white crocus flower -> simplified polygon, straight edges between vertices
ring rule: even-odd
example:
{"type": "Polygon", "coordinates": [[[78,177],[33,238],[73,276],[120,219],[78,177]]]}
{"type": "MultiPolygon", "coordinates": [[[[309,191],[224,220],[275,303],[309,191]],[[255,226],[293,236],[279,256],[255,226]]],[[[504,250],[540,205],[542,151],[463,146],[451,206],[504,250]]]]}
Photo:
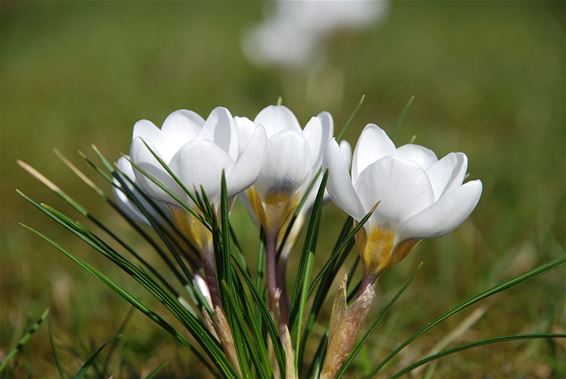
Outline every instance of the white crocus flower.
{"type": "Polygon", "coordinates": [[[367,273],[375,276],[407,255],[417,242],[424,238],[438,237],[448,233],[460,225],[471,213],[478,203],[482,190],[482,184],[479,179],[463,183],[467,167],[467,156],[462,153],[450,153],[438,161],[434,152],[420,145],[408,144],[397,148],[382,129],[372,123],[364,128],[355,148],[350,176],[348,165],[341,154],[337,143],[333,139],[328,145],[324,165],[329,168],[328,192],[336,204],[359,222],[377,204],[377,208],[357,237],[363,248],[362,257],[367,273]]]}
{"type": "Polygon", "coordinates": [[[247,136],[257,126],[265,130],[267,137],[267,153],[256,183],[246,191],[247,201],[255,219],[264,228],[266,245],[266,275],[270,308],[277,315],[281,326],[287,323],[289,312],[289,306],[285,286],[285,259],[279,260],[279,269],[276,268],[276,252],[279,238],[312,180],[319,170],[326,145],[333,134],[333,122],[330,113],[323,112],[309,120],[303,130],[295,116],[286,106],[268,106],[259,112],[253,122],[246,118],[235,118],[241,136],[247,136]]]}
{"type": "Polygon", "coordinates": [[[247,118],[239,117],[235,118],[241,138],[246,139],[246,135],[257,126],[265,130],[267,137],[267,153],[256,182],[246,193],[251,207],[258,222],[270,233],[277,235],[294,211],[297,205],[320,168],[325,148],[333,132],[333,120],[329,113],[323,112],[309,120],[303,130],[295,116],[286,106],[268,106],[258,113],[253,122],[247,118]]]}
{"type": "Polygon", "coordinates": [[[152,122],[145,120],[138,121],[134,127],[130,155],[133,163],[142,170],[134,169],[136,179],[142,189],[152,197],[168,204],[178,225],[187,232],[199,248],[210,248],[210,235],[200,223],[182,210],[174,199],[153,182],[141,171],[145,171],[157,179],[185,201],[191,205],[191,199],[180,187],[148,149],[145,143],[163,160],[188,190],[200,193],[202,187],[213,205],[218,207],[220,198],[222,172],[225,173],[228,197],[232,198],[255,182],[262,167],[266,148],[266,136],[264,130],[258,127],[251,129],[246,141],[239,141],[233,117],[226,108],[217,107],[210,114],[206,121],[196,113],[188,110],[177,110],[166,118],[161,129],[157,128],[152,122]]]}
{"type": "Polygon", "coordinates": [[[388,6],[388,0],[372,1],[346,0],[280,0],[268,3],[267,16],[265,20],[245,34],[243,40],[243,48],[246,55],[253,63],[264,65],[270,64],[300,67],[312,63],[325,38],[337,29],[361,29],[376,23],[385,16],[388,6]]]}

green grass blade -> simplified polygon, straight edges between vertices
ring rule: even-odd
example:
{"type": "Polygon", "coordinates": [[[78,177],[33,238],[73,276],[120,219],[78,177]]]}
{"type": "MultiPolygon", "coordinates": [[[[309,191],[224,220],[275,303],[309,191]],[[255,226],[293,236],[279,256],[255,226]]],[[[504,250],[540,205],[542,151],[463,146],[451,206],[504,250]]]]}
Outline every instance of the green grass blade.
{"type": "Polygon", "coordinates": [[[324,266],[319,275],[315,279],[311,285],[309,291],[309,296],[311,295],[319,282],[324,282],[329,279],[334,280],[337,271],[341,266],[350,250],[353,246],[357,232],[362,228],[374,212],[377,206],[377,205],[368,213],[349,231],[344,239],[338,243],[338,245],[333,251],[329,260],[324,266]]]}
{"type": "MultiPolygon", "coordinates": [[[[110,347],[107,355],[104,361],[102,371],[105,376],[112,376],[108,374],[108,368],[113,355],[116,350],[117,345],[118,347],[119,338],[116,338],[112,343],[110,347]]],[[[116,336],[123,335],[125,329],[129,323],[134,313],[135,309],[133,306],[128,311],[121,324],[118,330],[115,334],[116,336]]]]}
{"type": "Polygon", "coordinates": [[[542,333],[538,334],[525,334],[504,336],[481,340],[466,344],[461,345],[426,357],[406,367],[393,375],[392,379],[400,378],[400,377],[409,373],[414,369],[418,367],[452,354],[462,351],[482,346],[498,343],[517,340],[543,339],[566,338],[566,334],[559,334],[542,333]]]}
{"type": "Polygon", "coordinates": [[[243,378],[248,378],[252,377],[251,370],[248,363],[247,357],[250,357],[258,373],[263,373],[259,377],[264,377],[267,375],[263,371],[265,367],[264,362],[260,361],[260,357],[256,352],[255,346],[259,341],[252,341],[252,335],[248,331],[246,323],[244,319],[244,314],[234,295],[233,291],[230,290],[226,281],[222,281],[222,287],[224,287],[225,299],[224,299],[227,305],[230,309],[231,327],[234,338],[234,345],[236,349],[239,362],[243,378]]]}
{"type": "Polygon", "coordinates": [[[305,284],[307,273],[307,262],[309,258],[309,255],[314,255],[316,250],[318,235],[320,224],[323,201],[324,193],[328,176],[328,170],[324,174],[311,212],[301,256],[298,269],[298,273],[296,278],[295,287],[291,301],[290,326],[291,335],[293,335],[297,313],[300,307],[301,290],[305,284]]]}
{"type": "Polygon", "coordinates": [[[415,98],[415,96],[414,95],[409,98],[409,99],[402,110],[395,123],[391,131],[391,135],[397,132],[404,120],[408,111],[410,108],[415,98]]]}
{"type": "Polygon", "coordinates": [[[167,366],[168,362],[164,362],[164,363],[160,365],[151,371],[144,379],[152,379],[156,378],[160,371],[166,366],[167,366]]]}
{"type": "Polygon", "coordinates": [[[323,362],[326,355],[327,350],[328,338],[328,332],[322,336],[322,337],[314,356],[312,360],[311,367],[309,368],[307,377],[317,379],[320,377],[323,362]]]}
{"type": "Polygon", "coordinates": [[[231,253],[231,244],[229,216],[228,201],[227,188],[225,175],[223,170],[221,178],[221,193],[220,210],[221,232],[222,242],[221,246],[222,250],[219,255],[222,259],[223,267],[223,274],[218,280],[226,280],[230,290],[233,291],[232,280],[231,253]]]}
{"type": "Polygon", "coordinates": [[[31,337],[39,328],[43,322],[48,316],[49,312],[49,307],[41,314],[40,318],[25,330],[15,347],[10,350],[6,355],[0,364],[0,373],[2,373],[7,367],[10,361],[12,361],[17,355],[24,347],[31,337]]]}
{"type": "Polygon", "coordinates": [[[300,362],[299,360],[301,356],[298,352],[302,351],[301,344],[302,340],[301,335],[303,323],[304,309],[306,305],[307,299],[307,290],[308,284],[310,280],[314,258],[314,254],[309,253],[307,258],[305,274],[304,280],[301,289],[300,294],[298,314],[297,319],[297,323],[295,337],[295,366],[298,371],[300,368],[300,362]]]}
{"type": "Polygon", "coordinates": [[[389,313],[396,302],[410,285],[414,279],[418,271],[422,265],[422,262],[414,271],[405,283],[388,303],[380,312],[376,320],[375,320],[367,331],[357,342],[352,351],[337,374],[335,378],[342,378],[351,364],[352,364],[359,354],[368,338],[369,338],[389,313]]]}
{"type": "Polygon", "coordinates": [[[216,339],[212,336],[204,324],[192,314],[175,298],[173,298],[142,270],[127,260],[94,234],[83,228],[78,222],[71,220],[64,215],[50,207],[40,205],[28,197],[22,194],[25,199],[35,206],[61,225],[74,234],[98,252],[108,258],[128,274],[165,305],[170,312],[178,319],[206,351],[224,374],[234,375],[234,372],[216,339]]]}
{"type": "Polygon", "coordinates": [[[281,373],[281,377],[285,377],[285,353],[280,341],[278,328],[275,323],[272,317],[265,299],[260,295],[252,280],[239,265],[235,265],[247,286],[263,321],[266,326],[267,332],[271,340],[277,362],[281,373]]]}
{"type": "MultiPolygon", "coordinates": [[[[200,351],[182,334],[178,331],[160,316],[145,305],[126,290],[91,265],[76,256],[64,248],[58,243],[35,229],[23,224],[19,224],[26,229],[30,231],[46,241],[70,259],[79,266],[106,285],[121,297],[135,307],[150,319],[174,337],[183,345],[196,355],[213,373],[216,371],[200,351]]],[[[201,342],[202,346],[210,350],[206,350],[212,360],[225,377],[230,378],[236,378],[236,375],[224,354],[212,336],[210,336],[209,344],[201,342]]],[[[203,326],[202,331],[189,329],[197,340],[207,333],[203,326]]],[[[187,312],[179,303],[175,301],[176,305],[179,307],[174,310],[187,312]]],[[[172,304],[163,304],[170,306],[172,304]]],[[[161,299],[164,301],[168,299],[161,299]]]]}
{"type": "Polygon", "coordinates": [[[146,147],[155,158],[159,162],[162,167],[180,187],[189,197],[192,201],[198,204],[195,197],[194,193],[190,191],[180,179],[176,175],[170,168],[161,158],[149,145],[143,138],[142,141],[146,147]]]}
{"type": "Polygon", "coordinates": [[[48,332],[50,345],[53,355],[55,363],[60,379],[65,379],[67,378],[67,374],[66,374],[60,361],[58,352],[55,345],[52,330],[52,323],[50,318],[48,321],[48,332]]]}
{"type": "Polygon", "coordinates": [[[340,141],[349,127],[363,104],[365,100],[365,93],[360,99],[353,111],[350,115],[340,133],[336,138],[337,141],[340,141]]]}
{"type": "Polygon", "coordinates": [[[429,323],[415,334],[407,339],[389,354],[379,365],[375,367],[367,377],[368,378],[372,377],[376,374],[392,359],[402,350],[408,345],[421,336],[448,318],[462,310],[482,300],[498,293],[519,284],[566,264],[566,258],[562,258],[541,266],[505,282],[479,294],[465,301],[459,305],[453,308],[436,319],[429,323]]]}
{"type": "MultiPolygon", "coordinates": [[[[176,292],[166,279],[150,264],[141,256],[128,244],[118,236],[108,227],[96,217],[74,198],[65,192],[58,186],[30,165],[24,162],[19,160],[18,163],[22,168],[56,194],[80,214],[88,219],[117,242],[138,260],[147,269],[163,283],[172,293],[176,292]]],[[[84,182],[97,193],[104,198],[129,221],[133,224],[135,224],[118,206],[113,203],[103,191],[99,188],[83,173],[77,168],[66,158],[56,150],[58,157],[84,182]]]]}
{"type": "MultiPolygon", "coordinates": [[[[165,185],[158,179],[154,176],[129,159],[129,161],[134,169],[141,173],[143,175],[162,190],[169,196],[182,208],[189,213],[198,220],[202,222],[207,228],[211,229],[210,225],[186,202],[179,196],[165,185]]],[[[195,204],[199,204],[198,203],[195,198],[195,204]]]]}
{"type": "Polygon", "coordinates": [[[109,345],[114,341],[121,337],[119,335],[115,335],[97,348],[83,364],[81,367],[73,377],[73,379],[80,379],[84,378],[88,371],[92,366],[95,362],[99,354],[103,351],[105,347],[109,345]]]}
{"type": "MultiPolygon", "coordinates": [[[[303,341],[302,345],[305,346],[309,338],[311,329],[316,321],[328,294],[332,284],[347,257],[354,245],[355,241],[355,235],[363,226],[375,211],[376,207],[374,207],[359,223],[355,225],[353,229],[350,229],[354,219],[348,218],[345,223],[331,255],[331,256],[311,285],[309,291],[309,298],[316,288],[318,278],[320,283],[316,292],[310,311],[303,337],[303,341]]],[[[303,354],[304,350],[299,353],[303,354]]]]}
{"type": "Polygon", "coordinates": [[[322,169],[319,169],[316,175],[312,179],[309,184],[302,196],[297,206],[294,211],[292,216],[287,226],[280,243],[278,247],[276,256],[279,260],[279,258],[285,246],[290,235],[292,229],[303,207],[311,192],[314,188],[315,184],[321,173],[322,169]]]}

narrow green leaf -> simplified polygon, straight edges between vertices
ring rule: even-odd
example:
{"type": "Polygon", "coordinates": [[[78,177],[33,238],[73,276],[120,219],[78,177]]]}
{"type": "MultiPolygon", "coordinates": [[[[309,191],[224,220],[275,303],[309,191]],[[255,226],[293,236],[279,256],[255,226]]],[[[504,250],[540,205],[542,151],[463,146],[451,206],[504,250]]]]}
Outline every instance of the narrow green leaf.
{"type": "Polygon", "coordinates": [[[250,292],[262,319],[267,329],[268,334],[271,340],[272,345],[274,349],[276,359],[278,363],[281,374],[281,377],[285,378],[285,353],[280,341],[278,329],[272,317],[265,300],[259,293],[250,277],[246,275],[244,270],[236,263],[238,270],[245,282],[250,292]]]}
{"type": "Polygon", "coordinates": [[[59,358],[59,355],[56,348],[54,341],[52,330],[52,326],[51,317],[48,321],[48,332],[50,345],[53,355],[55,363],[60,379],[66,379],[67,375],[64,370],[59,358]]]}
{"type": "Polygon", "coordinates": [[[166,366],[167,366],[168,362],[164,362],[164,363],[160,365],[151,371],[144,379],[152,379],[156,378],[160,371],[166,366]]]}
{"type": "Polygon", "coordinates": [[[340,141],[351,124],[353,120],[357,114],[362,105],[365,100],[365,93],[360,99],[353,111],[350,115],[340,133],[336,138],[337,141],[340,141]]]}
{"type": "MultiPolygon", "coordinates": [[[[114,340],[109,348],[109,350],[104,362],[102,371],[104,375],[109,376],[108,372],[108,368],[113,355],[116,350],[117,345],[119,338],[114,339],[114,340]]],[[[118,331],[115,334],[115,336],[120,336],[124,334],[125,329],[129,323],[134,313],[135,309],[133,306],[128,311],[122,322],[119,327],[118,331]]]]}
{"type": "Polygon", "coordinates": [[[73,379],[82,379],[87,373],[90,368],[94,363],[99,355],[104,349],[107,346],[120,337],[120,335],[115,335],[97,348],[83,364],[81,367],[73,377],[73,379]]]}
{"type": "Polygon", "coordinates": [[[280,243],[278,247],[276,256],[279,260],[279,258],[286,244],[292,229],[304,205],[315,185],[323,169],[319,169],[316,175],[312,179],[302,196],[290,219],[282,238],[280,243]]]}
{"type": "Polygon", "coordinates": [[[336,273],[341,266],[350,250],[353,246],[355,241],[355,237],[357,233],[365,224],[373,214],[377,206],[377,205],[364,216],[354,227],[354,228],[349,231],[344,239],[338,243],[338,246],[334,248],[330,258],[323,267],[319,275],[315,279],[311,285],[309,291],[309,296],[311,295],[319,282],[324,279],[329,279],[334,280],[336,273]]]}
{"type": "Polygon", "coordinates": [[[307,377],[310,378],[318,379],[320,376],[323,362],[326,355],[327,350],[328,338],[328,332],[323,335],[318,346],[318,347],[312,360],[311,367],[309,368],[307,377]]]}
{"type": "MultiPolygon", "coordinates": [[[[42,238],[86,271],[95,277],[110,288],[121,297],[134,306],[150,319],[174,337],[191,351],[214,373],[216,372],[199,350],[195,348],[191,342],[161,317],[142,303],[136,298],[94,267],[79,258],[65,249],[59,244],[50,238],[35,229],[23,224],[19,224],[23,227],[42,238]]],[[[207,334],[206,330],[202,327],[203,331],[189,328],[195,338],[200,339],[203,346],[210,355],[212,360],[221,371],[224,376],[228,378],[236,378],[236,375],[224,354],[212,336],[209,336],[210,340],[203,340],[199,338],[207,334]]],[[[186,311],[179,303],[175,301],[177,306],[174,310],[182,311],[186,313],[186,311]]],[[[186,321],[186,317],[181,319],[181,321],[186,321]]],[[[183,322],[186,326],[190,326],[185,322],[183,322]]]]}
{"type": "Polygon", "coordinates": [[[34,333],[38,330],[40,326],[47,317],[49,313],[49,308],[47,308],[41,315],[39,319],[26,329],[21,337],[15,347],[11,349],[0,363],[0,373],[2,373],[7,367],[10,361],[14,359],[17,355],[24,347],[34,333]]]}
{"type": "Polygon", "coordinates": [[[408,111],[410,108],[415,98],[415,96],[414,95],[409,98],[409,99],[402,110],[391,131],[391,135],[397,132],[404,120],[408,111]]]}
{"type": "MultiPolygon", "coordinates": [[[[179,196],[173,191],[165,185],[158,179],[147,171],[142,168],[130,159],[131,166],[143,175],[162,190],[176,202],[179,206],[188,212],[194,217],[198,220],[202,222],[206,227],[210,229],[210,225],[189,205],[179,196]]],[[[193,201],[198,204],[197,200],[192,193],[190,196],[193,201]]],[[[168,166],[164,164],[165,168],[168,166]]],[[[178,178],[176,179],[180,182],[178,178]]]]}
{"type": "Polygon", "coordinates": [[[517,340],[543,339],[566,338],[566,334],[560,334],[540,333],[538,334],[524,334],[505,336],[498,337],[481,340],[466,344],[461,345],[426,357],[404,368],[392,376],[392,379],[399,378],[409,373],[414,369],[430,362],[458,352],[482,346],[498,343],[517,340]]]}
{"type": "Polygon", "coordinates": [[[319,187],[315,201],[313,205],[308,225],[302,252],[300,261],[299,262],[298,273],[296,278],[295,287],[291,301],[290,326],[291,333],[293,333],[298,309],[300,308],[300,293],[305,281],[306,275],[308,257],[310,254],[314,255],[316,248],[321,217],[324,193],[328,176],[328,171],[326,171],[319,187]]]}
{"type": "MultiPolygon", "coordinates": [[[[252,377],[251,371],[246,358],[249,355],[258,373],[262,373],[261,377],[265,377],[267,374],[263,371],[265,367],[259,356],[256,352],[252,342],[252,335],[248,332],[246,323],[244,320],[244,312],[239,312],[241,309],[233,293],[228,287],[227,281],[222,281],[222,287],[224,287],[225,300],[228,307],[233,310],[230,312],[231,326],[234,338],[234,345],[236,349],[239,362],[243,378],[248,378],[252,377]]],[[[256,343],[260,341],[253,341],[256,343]]]]}
{"type": "MultiPolygon", "coordinates": [[[[18,164],[31,175],[60,197],[80,214],[88,219],[122,246],[150,271],[156,277],[174,294],[175,291],[165,278],[150,264],[122,239],[118,236],[108,227],[71,196],[66,193],[58,186],[34,168],[25,162],[19,160],[18,164]]],[[[101,189],[100,189],[83,173],[59,152],[56,149],[55,151],[59,158],[82,180],[91,188],[110,203],[112,202],[101,189]]],[[[116,209],[123,213],[116,204],[116,209]]],[[[125,218],[129,219],[128,215],[124,214],[125,218]]]]}
{"type": "Polygon", "coordinates": [[[300,363],[299,359],[301,355],[299,353],[301,350],[301,335],[303,322],[304,310],[306,305],[307,295],[307,289],[310,278],[312,272],[312,268],[314,260],[314,254],[309,252],[307,259],[306,266],[304,281],[303,281],[300,292],[299,305],[295,338],[295,366],[298,371],[300,368],[300,363]]]}
{"type": "Polygon", "coordinates": [[[389,354],[379,365],[375,367],[367,377],[368,378],[372,377],[376,374],[392,359],[402,350],[416,339],[436,326],[446,319],[466,308],[482,300],[498,293],[554,269],[558,268],[566,263],[566,258],[562,258],[538,267],[522,275],[516,277],[468,299],[459,305],[453,308],[436,319],[429,323],[415,334],[407,339],[389,354]]]}

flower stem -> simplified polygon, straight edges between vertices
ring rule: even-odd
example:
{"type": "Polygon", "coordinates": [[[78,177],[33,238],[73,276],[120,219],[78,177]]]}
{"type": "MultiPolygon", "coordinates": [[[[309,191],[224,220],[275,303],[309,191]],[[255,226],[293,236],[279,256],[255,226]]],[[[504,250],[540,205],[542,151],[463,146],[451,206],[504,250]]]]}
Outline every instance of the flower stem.
{"type": "Polygon", "coordinates": [[[282,304],[281,300],[284,295],[282,292],[279,293],[279,300],[277,294],[279,288],[280,292],[282,290],[278,285],[280,274],[277,267],[276,256],[277,249],[276,245],[277,237],[276,233],[270,233],[266,235],[266,276],[269,298],[269,306],[274,316],[278,318],[281,331],[283,331],[286,324],[282,313],[281,304],[282,304]]]}
{"type": "Polygon", "coordinates": [[[276,301],[276,291],[277,287],[276,272],[276,239],[271,233],[266,235],[266,278],[269,296],[269,304],[272,311],[275,311],[276,301]]]}
{"type": "Polygon", "coordinates": [[[280,313],[281,323],[287,325],[289,320],[289,310],[290,306],[287,292],[286,279],[286,272],[288,257],[289,256],[285,254],[281,254],[276,269],[277,269],[276,276],[277,285],[281,292],[279,302],[280,313]]]}
{"type": "Polygon", "coordinates": [[[205,275],[205,280],[209,289],[210,294],[212,303],[214,308],[218,307],[222,308],[222,303],[220,295],[219,288],[217,280],[215,268],[214,255],[212,251],[205,251],[202,255],[202,263],[205,275]]]}
{"type": "Polygon", "coordinates": [[[372,272],[364,272],[364,275],[356,293],[355,298],[357,298],[363,294],[367,287],[374,284],[379,276],[376,273],[372,272]]]}

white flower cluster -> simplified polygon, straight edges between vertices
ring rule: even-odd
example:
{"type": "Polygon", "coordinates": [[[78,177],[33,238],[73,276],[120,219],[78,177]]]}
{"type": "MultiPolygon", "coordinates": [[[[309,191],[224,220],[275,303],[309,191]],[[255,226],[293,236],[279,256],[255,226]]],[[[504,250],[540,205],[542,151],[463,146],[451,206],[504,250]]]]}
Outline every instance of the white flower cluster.
{"type": "MultiPolygon", "coordinates": [[[[440,159],[430,150],[420,145],[408,144],[396,148],[385,132],[375,124],[367,125],[360,136],[352,156],[349,144],[343,140],[339,145],[333,137],[333,119],[329,113],[323,112],[310,119],[303,128],[293,113],[283,105],[264,107],[253,120],[243,117],[233,117],[227,108],[215,108],[205,120],[193,111],[177,110],[167,117],[160,129],[148,120],[138,121],[134,127],[130,156],[121,158],[118,163],[119,169],[132,180],[148,195],[170,209],[174,219],[180,224],[196,226],[178,217],[181,212],[177,202],[147,177],[149,173],[190,205],[192,201],[153,154],[157,154],[188,190],[198,192],[203,188],[213,206],[219,206],[222,171],[225,175],[228,195],[231,202],[241,193],[253,217],[275,241],[321,168],[329,170],[327,190],[335,204],[358,221],[374,211],[359,236],[363,246],[362,257],[366,271],[378,273],[403,258],[420,239],[444,235],[459,226],[472,212],[479,200],[482,189],[481,181],[475,180],[464,183],[468,159],[464,153],[451,153],[440,159]]],[[[121,191],[115,190],[116,196],[125,211],[141,222],[146,221],[143,216],[121,191]]],[[[203,232],[188,231],[200,249],[210,249],[210,243],[203,242],[203,232]]],[[[317,184],[303,207],[303,213],[313,205],[317,184]]]]}
{"type": "Polygon", "coordinates": [[[268,2],[267,17],[262,23],[256,26],[245,34],[243,40],[243,48],[248,59],[254,63],[265,65],[273,64],[278,65],[299,67],[311,63],[320,47],[322,40],[335,30],[347,28],[357,29],[367,27],[377,22],[386,15],[389,0],[279,0],[274,2],[268,2]]]}

